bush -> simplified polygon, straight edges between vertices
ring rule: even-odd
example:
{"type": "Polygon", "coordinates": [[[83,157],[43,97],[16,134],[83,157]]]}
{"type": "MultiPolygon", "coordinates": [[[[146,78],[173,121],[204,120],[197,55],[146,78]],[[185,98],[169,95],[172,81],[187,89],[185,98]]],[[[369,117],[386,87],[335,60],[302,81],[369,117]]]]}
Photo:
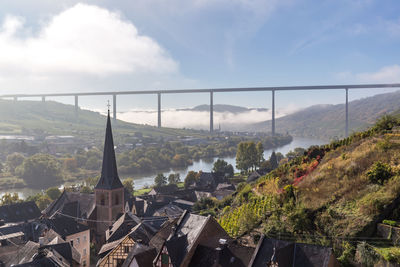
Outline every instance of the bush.
{"type": "Polygon", "coordinates": [[[28,185],[40,187],[46,185],[53,185],[62,182],[62,175],[60,166],[56,159],[53,156],[45,154],[37,154],[25,159],[22,165],[17,169],[21,178],[23,178],[28,185]]]}
{"type": "Polygon", "coordinates": [[[366,174],[370,182],[374,183],[381,184],[381,185],[392,176],[392,172],[391,167],[387,164],[378,161],[368,170],[366,174]]]}
{"type": "Polygon", "coordinates": [[[383,220],[382,223],[390,226],[396,226],[397,224],[395,221],[391,220],[383,220]]]}

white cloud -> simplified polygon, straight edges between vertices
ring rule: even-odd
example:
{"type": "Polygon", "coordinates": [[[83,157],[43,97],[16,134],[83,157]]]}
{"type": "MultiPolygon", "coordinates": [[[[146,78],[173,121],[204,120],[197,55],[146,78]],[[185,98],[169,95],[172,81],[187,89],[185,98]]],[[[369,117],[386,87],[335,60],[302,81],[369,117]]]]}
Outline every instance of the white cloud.
{"type": "Polygon", "coordinates": [[[375,72],[371,72],[355,73],[348,71],[338,73],[335,75],[337,79],[347,82],[351,82],[374,83],[396,83],[400,82],[400,66],[396,64],[388,66],[385,66],[375,72]]]}
{"type": "Polygon", "coordinates": [[[389,83],[400,82],[400,66],[396,64],[390,66],[386,66],[375,72],[365,73],[361,73],[355,74],[355,78],[360,81],[363,82],[372,82],[389,83]]]}
{"type": "Polygon", "coordinates": [[[29,28],[24,28],[24,19],[9,15],[4,20],[0,30],[0,70],[8,75],[14,76],[21,76],[30,75],[40,79],[47,78],[53,75],[78,74],[106,76],[116,74],[135,74],[139,73],[176,74],[178,70],[178,65],[158,43],[149,37],[142,35],[132,23],[122,18],[120,14],[96,6],[84,4],[77,4],[52,17],[41,28],[36,34],[29,34],[29,28]]]}

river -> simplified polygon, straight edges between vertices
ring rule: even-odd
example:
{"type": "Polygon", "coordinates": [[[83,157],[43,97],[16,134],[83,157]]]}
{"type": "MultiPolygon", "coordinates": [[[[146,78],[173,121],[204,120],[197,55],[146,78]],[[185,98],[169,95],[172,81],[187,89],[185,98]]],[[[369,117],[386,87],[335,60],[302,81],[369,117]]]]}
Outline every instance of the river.
{"type": "MultiPolygon", "coordinates": [[[[269,149],[264,151],[264,156],[267,160],[273,151],[280,152],[284,155],[295,148],[300,147],[307,148],[313,145],[320,145],[326,143],[326,141],[318,140],[319,139],[306,138],[294,137],[292,142],[288,144],[278,148],[274,149],[269,149]]],[[[191,165],[186,168],[176,169],[171,169],[163,172],[167,176],[171,173],[179,173],[182,181],[186,175],[190,171],[203,171],[208,172],[212,170],[213,164],[218,158],[219,157],[208,159],[203,159],[196,161],[191,165]]],[[[157,173],[151,173],[153,174],[137,175],[133,175],[134,181],[134,185],[135,189],[140,189],[146,186],[152,185],[155,177],[157,173]]],[[[13,193],[15,192],[19,194],[20,198],[25,198],[29,196],[37,193],[41,191],[41,190],[29,188],[15,188],[17,189],[0,190],[0,198],[5,192],[13,193]]],[[[230,164],[234,167],[235,172],[237,172],[235,160],[234,156],[230,157],[221,158],[230,164]]],[[[133,176],[123,176],[122,179],[133,176]]]]}

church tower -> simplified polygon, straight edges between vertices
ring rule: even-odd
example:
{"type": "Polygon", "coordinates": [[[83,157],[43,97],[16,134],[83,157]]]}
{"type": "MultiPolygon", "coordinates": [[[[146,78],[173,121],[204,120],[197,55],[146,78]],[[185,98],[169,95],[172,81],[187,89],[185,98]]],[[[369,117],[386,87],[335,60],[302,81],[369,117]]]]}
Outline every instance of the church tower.
{"type": "Polygon", "coordinates": [[[97,232],[100,236],[104,236],[106,231],[117,218],[118,215],[124,212],[124,188],[118,176],[113,139],[110,116],[110,111],[108,110],[107,124],[106,129],[101,177],[94,189],[95,193],[96,206],[97,232]]]}

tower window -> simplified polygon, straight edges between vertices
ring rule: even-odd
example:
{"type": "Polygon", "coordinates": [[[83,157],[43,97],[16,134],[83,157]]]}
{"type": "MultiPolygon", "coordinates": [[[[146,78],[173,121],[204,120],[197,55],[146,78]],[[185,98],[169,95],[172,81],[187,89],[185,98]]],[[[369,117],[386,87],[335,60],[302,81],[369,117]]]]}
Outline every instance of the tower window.
{"type": "Polygon", "coordinates": [[[101,205],[105,205],[105,200],[104,195],[101,195],[100,202],[101,205]]]}
{"type": "Polygon", "coordinates": [[[115,195],[115,205],[118,205],[119,203],[119,196],[117,195],[115,195]]]}

